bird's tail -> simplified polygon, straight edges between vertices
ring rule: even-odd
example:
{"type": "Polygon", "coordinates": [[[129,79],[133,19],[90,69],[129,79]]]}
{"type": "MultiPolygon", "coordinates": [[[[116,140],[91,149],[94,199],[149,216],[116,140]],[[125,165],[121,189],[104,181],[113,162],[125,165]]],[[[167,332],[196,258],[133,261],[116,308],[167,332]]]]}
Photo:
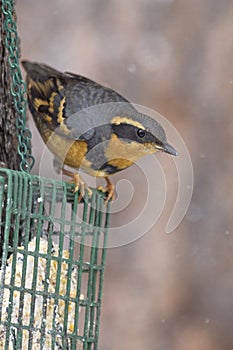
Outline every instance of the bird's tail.
{"type": "Polygon", "coordinates": [[[47,65],[43,64],[30,62],[25,60],[24,60],[21,62],[27,74],[31,79],[35,81],[46,80],[52,77],[59,77],[63,74],[62,73],[55,69],[47,65]]]}

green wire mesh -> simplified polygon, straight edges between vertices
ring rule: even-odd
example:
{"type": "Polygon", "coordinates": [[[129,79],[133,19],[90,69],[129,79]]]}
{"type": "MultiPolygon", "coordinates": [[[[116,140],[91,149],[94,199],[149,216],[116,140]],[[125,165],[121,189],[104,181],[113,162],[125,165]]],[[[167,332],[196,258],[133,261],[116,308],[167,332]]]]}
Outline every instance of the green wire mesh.
{"type": "Polygon", "coordinates": [[[83,202],[78,203],[78,193],[73,193],[73,185],[66,183],[31,175],[30,171],[34,162],[30,147],[31,133],[26,127],[26,112],[25,85],[22,79],[19,63],[19,54],[17,29],[14,14],[14,2],[10,0],[0,0],[5,18],[4,26],[6,37],[5,45],[8,52],[8,63],[11,70],[11,90],[17,113],[16,119],[19,145],[18,152],[21,158],[21,172],[0,168],[0,234],[2,247],[0,277],[0,349],[44,349],[72,349],[97,350],[99,334],[104,272],[106,259],[107,236],[109,221],[108,206],[104,205],[103,195],[94,189],[91,198],[86,193],[83,202]]]}
{"type": "Polygon", "coordinates": [[[86,197],[84,203],[78,203],[78,194],[72,195],[72,185],[47,179],[40,178],[21,172],[6,170],[0,170],[0,198],[4,205],[0,209],[1,229],[4,233],[4,251],[0,276],[0,349],[97,349],[99,333],[100,315],[105,261],[106,257],[107,231],[109,216],[103,200],[97,191],[93,191],[90,203],[86,197]],[[19,247],[18,242],[20,230],[23,234],[25,244],[19,247]],[[15,232],[13,245],[9,246],[9,236],[11,231],[15,232]]]}

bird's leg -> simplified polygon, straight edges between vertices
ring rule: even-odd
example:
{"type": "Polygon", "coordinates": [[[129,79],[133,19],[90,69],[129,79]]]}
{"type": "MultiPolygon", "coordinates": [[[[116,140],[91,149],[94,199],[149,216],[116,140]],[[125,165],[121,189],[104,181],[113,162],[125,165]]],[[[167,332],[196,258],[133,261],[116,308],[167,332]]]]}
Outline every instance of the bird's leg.
{"type": "Polygon", "coordinates": [[[87,190],[89,196],[93,195],[91,190],[82,179],[80,175],[77,173],[72,172],[68,170],[63,167],[62,170],[62,172],[63,174],[72,178],[71,183],[73,183],[75,184],[74,193],[75,193],[78,191],[80,191],[79,198],[78,196],[78,201],[80,202],[82,198],[83,198],[85,194],[85,190],[87,190]]]}
{"type": "Polygon", "coordinates": [[[100,185],[97,189],[107,194],[106,195],[105,201],[106,203],[111,200],[114,200],[115,198],[115,188],[114,184],[110,181],[108,177],[104,177],[107,184],[108,185],[104,188],[101,186],[100,185]]]}

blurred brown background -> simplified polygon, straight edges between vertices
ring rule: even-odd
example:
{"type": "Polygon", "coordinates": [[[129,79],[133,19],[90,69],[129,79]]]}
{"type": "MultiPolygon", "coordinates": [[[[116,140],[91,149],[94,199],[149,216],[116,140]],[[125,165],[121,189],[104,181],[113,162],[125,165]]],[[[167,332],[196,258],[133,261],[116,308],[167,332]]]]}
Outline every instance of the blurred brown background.
{"type": "MultiPolygon", "coordinates": [[[[113,87],[134,102],[154,109],[167,117],[182,135],[192,157],[195,178],[194,191],[190,207],[185,218],[173,234],[167,236],[158,224],[140,240],[121,248],[109,249],[105,282],[100,343],[100,350],[137,350],[142,349],[165,350],[225,350],[233,349],[233,205],[232,186],[233,164],[232,160],[233,140],[232,96],[233,84],[233,2],[228,0],[109,0],[58,0],[42,1],[20,0],[17,4],[18,23],[21,40],[22,57],[47,63],[59,69],[76,72],[113,87]]],[[[115,178],[130,178],[135,172],[135,168],[131,168],[115,178]]],[[[41,145],[38,135],[34,132],[33,144],[41,145]]],[[[140,198],[134,201],[135,211],[140,198]]],[[[40,149],[36,145],[35,153],[39,155],[40,149]]],[[[118,223],[116,214],[113,223],[118,223]]]]}

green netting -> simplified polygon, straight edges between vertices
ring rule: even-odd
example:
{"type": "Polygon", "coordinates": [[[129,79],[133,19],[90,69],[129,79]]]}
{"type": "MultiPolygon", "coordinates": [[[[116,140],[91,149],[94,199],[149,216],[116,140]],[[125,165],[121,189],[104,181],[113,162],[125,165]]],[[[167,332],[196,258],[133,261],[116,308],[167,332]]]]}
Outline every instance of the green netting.
{"type": "Polygon", "coordinates": [[[31,133],[26,127],[25,94],[25,85],[22,79],[19,64],[17,27],[14,16],[14,2],[9,0],[1,0],[2,10],[5,17],[6,47],[8,54],[8,63],[11,70],[11,90],[17,113],[16,119],[19,144],[18,151],[21,158],[21,172],[0,168],[0,233],[2,249],[0,277],[0,349],[98,349],[101,304],[107,240],[107,231],[109,219],[108,208],[104,203],[103,196],[95,189],[90,199],[86,193],[83,202],[78,203],[78,193],[73,194],[73,185],[29,174],[33,164],[30,145],[31,133]]]}
{"type": "Polygon", "coordinates": [[[0,209],[1,229],[4,233],[4,246],[0,276],[0,349],[75,349],[78,343],[81,349],[97,349],[104,270],[106,252],[108,217],[104,202],[98,192],[94,191],[90,202],[78,203],[78,194],[73,195],[71,185],[66,183],[37,177],[21,172],[0,169],[0,194],[3,205],[0,209]],[[10,231],[14,231],[14,240],[13,245],[9,245],[10,231]],[[23,235],[24,241],[23,246],[19,246],[19,231],[23,235]]]}

